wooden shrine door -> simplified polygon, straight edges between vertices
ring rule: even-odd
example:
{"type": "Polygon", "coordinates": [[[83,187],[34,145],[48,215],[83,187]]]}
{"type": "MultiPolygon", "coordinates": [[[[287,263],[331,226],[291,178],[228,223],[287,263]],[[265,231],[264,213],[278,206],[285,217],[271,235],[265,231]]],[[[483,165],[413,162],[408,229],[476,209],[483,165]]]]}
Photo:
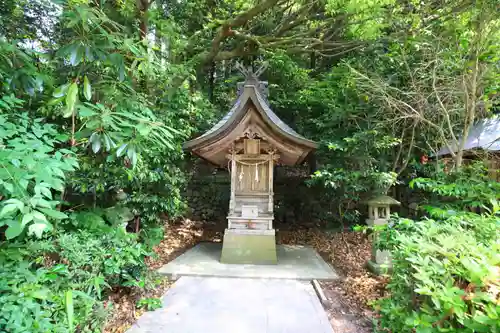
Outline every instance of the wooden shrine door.
{"type": "Polygon", "coordinates": [[[236,173],[237,177],[236,194],[269,194],[269,160],[246,160],[242,158],[242,159],[238,161],[236,173]]]}

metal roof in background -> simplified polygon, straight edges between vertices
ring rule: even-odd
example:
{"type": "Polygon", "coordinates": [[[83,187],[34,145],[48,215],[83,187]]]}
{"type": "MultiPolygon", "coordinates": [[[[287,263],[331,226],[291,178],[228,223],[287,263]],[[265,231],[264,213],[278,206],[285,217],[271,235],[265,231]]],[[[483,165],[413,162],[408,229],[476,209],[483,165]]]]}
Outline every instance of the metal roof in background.
{"type": "MultiPolygon", "coordinates": [[[[481,149],[488,151],[500,151],[500,115],[493,116],[495,117],[482,119],[475,123],[470,130],[464,146],[464,150],[481,149]]],[[[437,156],[447,155],[451,153],[449,149],[445,146],[438,151],[437,156]]],[[[453,148],[453,152],[458,151],[458,146],[453,143],[449,145],[453,148]]],[[[460,144],[462,141],[460,138],[460,144]]]]}

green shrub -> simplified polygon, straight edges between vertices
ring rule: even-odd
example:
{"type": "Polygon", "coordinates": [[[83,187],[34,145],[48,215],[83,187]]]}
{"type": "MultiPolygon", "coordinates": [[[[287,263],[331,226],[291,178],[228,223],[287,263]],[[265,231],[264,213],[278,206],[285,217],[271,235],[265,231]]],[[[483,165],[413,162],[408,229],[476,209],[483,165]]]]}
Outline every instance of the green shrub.
{"type": "Polygon", "coordinates": [[[146,270],[143,257],[148,254],[144,246],[137,242],[137,235],[128,234],[121,228],[100,235],[82,231],[58,235],[52,239],[35,240],[24,243],[3,243],[0,248],[0,302],[2,309],[0,316],[0,332],[72,332],[76,330],[80,332],[100,332],[108,313],[102,301],[108,291],[117,286],[143,286],[143,276],[146,270]]]}
{"type": "Polygon", "coordinates": [[[379,300],[376,305],[380,315],[378,323],[378,330],[397,333],[412,332],[500,332],[500,305],[499,301],[500,279],[500,219],[496,216],[481,216],[469,213],[461,213],[441,221],[427,219],[416,221],[405,219],[397,219],[392,226],[381,231],[379,241],[382,248],[389,249],[393,256],[393,273],[388,287],[389,297],[379,300]]]}
{"type": "Polygon", "coordinates": [[[40,268],[36,269],[29,262],[25,261],[19,263],[11,261],[2,263],[2,269],[0,273],[0,304],[2,304],[2,311],[0,315],[0,330],[4,332],[68,332],[68,326],[64,314],[64,291],[60,289],[61,279],[56,279],[67,274],[67,267],[63,265],[57,266],[52,269],[40,268]]]}
{"type": "Polygon", "coordinates": [[[492,181],[489,176],[487,168],[482,161],[477,161],[471,164],[463,166],[460,170],[451,172],[439,171],[441,172],[429,171],[423,173],[430,173],[429,177],[413,179],[409,184],[411,188],[415,188],[427,192],[424,209],[431,215],[443,217],[447,215],[434,208],[439,208],[447,210],[470,211],[482,211],[492,212],[500,197],[500,182],[492,181]]]}
{"type": "Polygon", "coordinates": [[[72,270],[71,277],[74,283],[78,283],[84,286],[89,279],[94,279],[98,278],[113,286],[131,286],[136,285],[142,273],[146,267],[143,261],[144,256],[148,254],[143,245],[136,241],[136,235],[127,233],[120,229],[113,233],[108,233],[101,235],[95,235],[85,231],[69,234],[62,235],[57,239],[58,245],[58,250],[61,260],[68,261],[72,270]]]}
{"type": "Polygon", "coordinates": [[[161,299],[157,298],[144,298],[137,301],[136,306],[136,307],[140,309],[143,308],[147,310],[148,311],[153,311],[162,307],[162,303],[161,299]]]}
{"type": "MultiPolygon", "coordinates": [[[[33,234],[39,237],[45,232],[53,229],[57,221],[68,217],[56,208],[60,204],[58,193],[64,191],[65,173],[75,170],[79,166],[73,153],[66,149],[56,149],[55,146],[61,143],[61,136],[53,125],[46,124],[40,119],[29,119],[27,112],[19,115],[8,116],[0,114],[0,197],[7,198],[0,203],[0,227],[6,225],[5,238],[11,239],[28,234],[33,234]]],[[[23,102],[12,97],[8,98],[4,96],[0,101],[0,113],[7,105],[11,111],[17,110],[23,102]]]]}

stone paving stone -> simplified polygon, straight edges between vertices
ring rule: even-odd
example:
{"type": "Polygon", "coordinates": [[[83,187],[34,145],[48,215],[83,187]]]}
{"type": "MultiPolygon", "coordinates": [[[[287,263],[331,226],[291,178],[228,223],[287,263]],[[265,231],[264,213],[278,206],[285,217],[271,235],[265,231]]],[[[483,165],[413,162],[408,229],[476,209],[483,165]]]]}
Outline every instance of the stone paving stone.
{"type": "Polygon", "coordinates": [[[285,333],[333,333],[333,330],[311,284],[305,281],[269,279],[221,278],[205,277],[181,277],[171,288],[163,298],[163,307],[155,311],[144,313],[127,333],[285,333]]]}
{"type": "Polygon", "coordinates": [[[337,273],[319,256],[315,250],[310,247],[303,246],[281,245],[277,245],[278,265],[272,265],[226,264],[221,264],[219,260],[221,255],[222,243],[210,243],[200,243],[177,258],[159,269],[159,273],[176,278],[182,276],[234,277],[257,278],[288,279],[304,280],[309,281],[314,279],[319,280],[331,280],[338,279],[337,273]]]}

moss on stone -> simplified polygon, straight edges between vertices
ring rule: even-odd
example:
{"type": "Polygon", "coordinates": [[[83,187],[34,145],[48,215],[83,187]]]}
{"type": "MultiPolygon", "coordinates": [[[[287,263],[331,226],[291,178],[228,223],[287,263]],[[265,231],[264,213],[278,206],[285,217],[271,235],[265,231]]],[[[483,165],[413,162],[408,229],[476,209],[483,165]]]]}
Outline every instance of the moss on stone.
{"type": "Polygon", "coordinates": [[[277,264],[276,244],[274,235],[263,235],[241,234],[230,232],[232,233],[225,233],[221,258],[221,263],[232,264],[277,264]]]}
{"type": "Polygon", "coordinates": [[[400,202],[389,196],[385,195],[381,195],[367,201],[366,203],[370,206],[375,206],[400,205],[400,202]]]}

